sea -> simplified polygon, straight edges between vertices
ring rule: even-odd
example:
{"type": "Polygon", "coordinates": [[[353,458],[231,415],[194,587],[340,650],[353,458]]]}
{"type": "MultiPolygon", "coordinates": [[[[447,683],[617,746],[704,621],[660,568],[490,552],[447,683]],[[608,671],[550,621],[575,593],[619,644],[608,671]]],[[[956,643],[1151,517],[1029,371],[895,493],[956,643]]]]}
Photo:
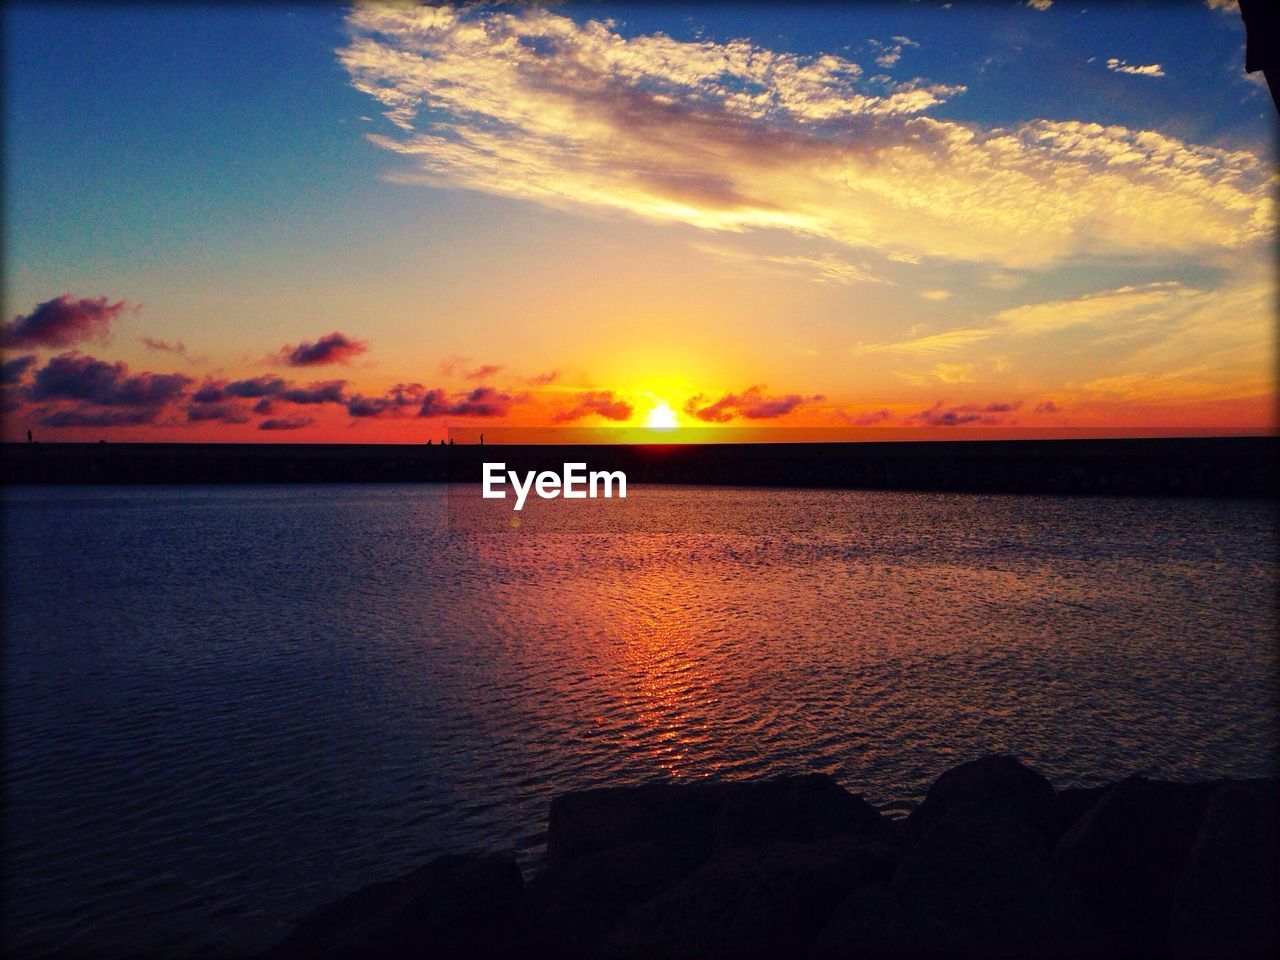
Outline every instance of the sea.
{"type": "Polygon", "coordinates": [[[633,486],[625,508],[648,523],[592,523],[570,532],[519,522],[481,531],[461,522],[443,485],[280,486],[13,487],[3,490],[3,955],[243,957],[274,943],[310,908],[453,851],[506,851],[531,875],[542,861],[549,800],[568,790],[662,780],[753,779],[821,770],[895,816],[909,811],[943,770],[989,752],[1011,753],[1065,788],[1138,774],[1179,780],[1277,774],[1277,503],[1272,502],[633,486]]]}

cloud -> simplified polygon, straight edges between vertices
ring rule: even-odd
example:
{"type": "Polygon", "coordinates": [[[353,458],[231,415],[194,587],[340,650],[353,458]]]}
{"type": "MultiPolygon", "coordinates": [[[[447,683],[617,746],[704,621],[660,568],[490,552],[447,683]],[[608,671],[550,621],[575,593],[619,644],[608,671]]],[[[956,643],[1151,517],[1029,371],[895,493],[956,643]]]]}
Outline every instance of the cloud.
{"type": "Polygon", "coordinates": [[[1040,12],[1046,11],[1052,6],[1053,0],[1027,0],[1026,6],[1040,12]]]}
{"type": "Polygon", "coordinates": [[[73,300],[68,293],[41,303],[29,314],[16,316],[9,322],[0,327],[0,345],[11,348],[67,347],[88,340],[105,341],[109,335],[111,323],[130,307],[125,301],[110,302],[107,297],[73,300]]]}
{"type": "Polygon", "coordinates": [[[305,387],[289,387],[278,394],[279,399],[292,403],[302,405],[310,405],[328,403],[345,403],[344,391],[346,384],[346,380],[330,380],[326,381],[313,382],[305,387]]]}
{"type": "Polygon", "coordinates": [[[37,401],[54,400],[77,400],[100,406],[159,409],[182,395],[191,378],[181,374],[157,374],[147,372],[131,375],[123,362],[110,363],[72,351],[53,358],[35,374],[30,390],[30,398],[37,401]]]}
{"type": "Polygon", "coordinates": [[[562,423],[571,422],[592,415],[596,415],[612,421],[626,421],[633,415],[633,408],[631,404],[616,397],[612,391],[590,391],[577,394],[575,405],[571,408],[555,413],[552,418],[553,422],[562,423]]]}
{"type": "Polygon", "coordinates": [[[926,289],[919,292],[920,297],[927,300],[940,302],[951,298],[953,294],[951,291],[944,289],[926,289]]]}
{"type": "Polygon", "coordinates": [[[1106,61],[1106,65],[1111,71],[1125,74],[1155,77],[1162,77],[1166,76],[1161,64],[1129,65],[1126,61],[1116,58],[1110,58],[1106,61]]]}
{"type": "Polygon", "coordinates": [[[265,419],[258,424],[258,430],[273,431],[294,430],[306,427],[314,423],[314,419],[306,416],[291,416],[293,417],[265,419]]]}
{"type": "Polygon", "coordinates": [[[969,383],[976,382],[975,373],[978,365],[974,363],[937,363],[930,370],[923,374],[901,371],[895,371],[895,375],[916,386],[924,386],[935,381],[947,384],[969,383]]]}
{"type": "Polygon", "coordinates": [[[893,414],[887,409],[851,414],[844,411],[838,411],[837,415],[843,420],[853,426],[874,426],[893,419],[893,414]]]}
{"type": "Polygon", "coordinates": [[[929,358],[963,348],[990,338],[995,333],[995,328],[963,328],[897,342],[874,344],[860,344],[853,349],[854,354],[869,353],[882,353],[923,358],[929,358]]]}
{"type": "Polygon", "coordinates": [[[893,283],[887,279],[875,274],[867,264],[856,265],[831,253],[826,253],[816,256],[790,255],[760,255],[715,244],[695,242],[689,245],[694,249],[726,261],[769,267],[776,266],[795,269],[809,274],[814,282],[847,284],[868,283],[893,283]]]}
{"type": "Polygon", "coordinates": [[[1128,285],[1075,298],[1024,305],[1004,310],[995,315],[994,320],[1014,335],[1042,334],[1075,327],[1090,326],[1102,327],[1112,332],[1137,325],[1163,324],[1180,308],[1189,308],[1207,297],[1204,292],[1186,286],[1178,281],[1160,281],[1139,285],[1128,285]]]}
{"type": "Polygon", "coordinates": [[[187,349],[185,345],[182,341],[177,341],[173,343],[147,336],[138,338],[149,350],[172,353],[186,357],[187,349]]]}
{"type": "Polygon", "coordinates": [[[948,407],[943,407],[943,401],[938,401],[932,407],[912,415],[909,419],[931,426],[957,426],[973,424],[992,425],[1001,423],[1005,419],[1001,415],[1016,410],[1021,406],[1021,402],[995,402],[984,405],[965,404],[948,407]]]}
{"type": "Polygon", "coordinates": [[[765,395],[763,385],[753,385],[740,394],[729,393],[710,403],[704,404],[705,395],[699,394],[688,399],[684,406],[685,412],[703,421],[723,423],[737,417],[748,419],[768,419],[780,417],[790,413],[804,403],[823,401],[823,395],[802,396],[797,394],[774,397],[765,395]]]}
{"type": "Polygon", "coordinates": [[[1056,414],[1061,412],[1061,408],[1052,400],[1044,400],[1037,404],[1034,409],[1034,413],[1039,414],[1056,414]]]}
{"type": "Polygon", "coordinates": [[[495,364],[484,364],[462,374],[465,379],[474,380],[480,380],[485,379],[499,372],[503,369],[501,365],[495,364]]]}
{"type": "Polygon", "coordinates": [[[872,39],[868,41],[875,53],[875,62],[880,66],[887,69],[895,66],[906,48],[919,48],[921,45],[904,36],[893,36],[890,41],[883,42],[872,39]]]}
{"type": "Polygon", "coordinates": [[[20,383],[26,375],[29,368],[33,366],[37,359],[36,355],[29,354],[22,356],[14,357],[0,362],[0,385],[14,385],[20,383]]]}
{"type": "Polygon", "coordinates": [[[1238,0],[1205,0],[1205,5],[1211,9],[1221,12],[1239,14],[1239,9],[1238,0]]]}
{"type": "Polygon", "coordinates": [[[255,398],[275,395],[284,388],[285,382],[282,378],[265,376],[256,378],[232,382],[207,380],[192,394],[193,401],[199,403],[220,403],[231,397],[248,398],[255,398]]]}
{"type": "Polygon", "coordinates": [[[974,382],[975,365],[970,363],[939,363],[933,367],[931,373],[938,380],[944,383],[952,384],[970,382],[974,382]]]}
{"type": "Polygon", "coordinates": [[[525,383],[530,386],[544,386],[549,385],[557,381],[560,377],[560,373],[557,369],[543,373],[538,374],[528,378],[525,383]]]}
{"type": "Polygon", "coordinates": [[[221,422],[231,424],[241,424],[247,422],[252,418],[242,405],[234,403],[209,404],[205,403],[191,403],[186,406],[187,421],[192,423],[215,422],[221,422]]]}
{"type": "Polygon", "coordinates": [[[275,375],[264,375],[258,377],[232,381],[205,381],[192,396],[193,401],[199,403],[219,403],[231,398],[248,399],[269,398],[301,405],[311,405],[325,403],[345,403],[346,380],[316,381],[302,387],[275,375]]]}
{"type": "Polygon", "coordinates": [[[406,409],[421,405],[426,392],[424,385],[416,383],[406,384],[401,383],[390,388],[385,395],[377,397],[353,396],[347,400],[347,411],[351,416],[359,418],[375,418],[385,416],[402,416],[406,409]]]}
{"type": "Polygon", "coordinates": [[[1026,284],[1027,276],[1000,270],[996,270],[989,273],[986,277],[979,281],[980,285],[994,290],[1016,290],[1026,284]]]}
{"type": "Polygon", "coordinates": [[[153,422],[158,414],[158,409],[148,408],[133,410],[95,410],[82,407],[71,410],[59,410],[39,416],[37,422],[45,426],[56,428],[79,427],[112,427],[145,425],[153,422]]]}
{"type": "Polygon", "coordinates": [[[314,343],[303,342],[295,346],[286,346],[279,352],[279,360],[287,365],[296,367],[315,366],[349,362],[354,357],[366,351],[368,347],[366,342],[354,340],[337,331],[322,337],[314,343]]]}
{"type": "Polygon", "coordinates": [[[469,392],[455,394],[451,400],[443,390],[438,388],[428,391],[424,396],[418,412],[419,417],[457,416],[490,417],[506,416],[513,404],[519,402],[520,398],[503,393],[490,386],[481,386],[469,392]]]}
{"type": "Polygon", "coordinates": [[[517,198],[551,207],[623,212],[646,219],[721,231],[778,228],[903,259],[927,256],[1029,268],[1076,256],[1232,250],[1269,240],[1273,230],[1272,174],[1267,162],[1250,152],[1195,145],[1164,134],[1079,121],[1033,120],[1006,128],[933,118],[928,111],[964,92],[961,86],[867,75],[859,64],[836,55],[800,56],[740,40],[683,42],[661,34],[624,36],[607,22],[574,19],[542,6],[356,6],[347,17],[350,41],[337,53],[355,88],[378,101],[400,132],[369,139],[405,160],[393,179],[517,198]]]}

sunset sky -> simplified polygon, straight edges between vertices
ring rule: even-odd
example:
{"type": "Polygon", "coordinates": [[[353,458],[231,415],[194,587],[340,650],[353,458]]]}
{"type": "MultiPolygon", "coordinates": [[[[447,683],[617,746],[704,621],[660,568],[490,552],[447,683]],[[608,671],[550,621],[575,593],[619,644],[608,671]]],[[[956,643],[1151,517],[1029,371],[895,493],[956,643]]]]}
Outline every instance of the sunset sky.
{"type": "Polygon", "coordinates": [[[12,8],[5,11],[4,430],[6,439],[98,440],[418,442],[464,425],[876,427],[887,435],[969,435],[975,430],[1256,432],[1275,429],[1275,109],[1260,75],[1243,74],[1243,27],[1233,3],[919,3],[854,6],[693,5],[263,6],[12,8]]]}

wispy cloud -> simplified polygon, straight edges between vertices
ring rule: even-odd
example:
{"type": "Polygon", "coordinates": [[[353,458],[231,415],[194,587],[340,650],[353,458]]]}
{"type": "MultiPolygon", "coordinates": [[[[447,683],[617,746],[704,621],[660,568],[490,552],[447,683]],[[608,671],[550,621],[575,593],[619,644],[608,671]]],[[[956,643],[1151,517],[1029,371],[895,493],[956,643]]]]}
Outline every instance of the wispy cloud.
{"type": "Polygon", "coordinates": [[[889,343],[860,344],[853,349],[854,354],[877,353],[885,353],[911,357],[930,358],[966,347],[990,338],[996,332],[994,327],[964,328],[889,343]]]}
{"type": "Polygon", "coordinates": [[[179,357],[190,364],[203,364],[207,359],[202,356],[195,356],[190,353],[185,343],[181,340],[172,342],[148,336],[139,337],[140,342],[150,351],[164,353],[179,357]]]}
{"type": "Polygon", "coordinates": [[[1126,61],[1116,58],[1109,58],[1106,62],[1107,68],[1118,73],[1151,77],[1162,77],[1166,76],[1161,64],[1130,65],[1126,61]]]}
{"type": "Polygon", "coordinates": [[[1163,281],[1139,285],[1131,285],[1074,298],[1024,305],[999,312],[993,319],[1010,333],[1021,335],[1041,334],[1073,327],[1092,326],[1104,327],[1111,332],[1142,323],[1167,323],[1178,306],[1188,306],[1204,298],[1204,293],[1176,281],[1163,281]]]}
{"type": "Polygon", "coordinates": [[[728,262],[754,265],[771,269],[779,268],[801,272],[816,282],[852,285],[862,283],[892,283],[888,279],[874,273],[868,264],[856,264],[831,253],[825,253],[815,256],[758,254],[714,243],[693,242],[689,245],[695,250],[728,262]]]}
{"type": "Polygon", "coordinates": [[[1159,133],[1074,121],[1035,120],[1012,128],[990,128],[925,116],[927,110],[964,92],[959,86],[867,76],[861,65],[836,55],[802,57],[739,40],[682,42],[660,34],[625,37],[606,21],[578,21],[546,8],[361,6],[348,16],[349,43],[337,52],[355,87],[380,102],[401,133],[369,139],[408,161],[396,178],[482,191],[557,207],[575,205],[716,230],[779,228],[905,258],[927,256],[1028,267],[1073,255],[1234,248],[1270,237],[1273,225],[1270,170],[1251,152],[1196,146],[1159,133]]]}
{"type": "Polygon", "coordinates": [[[919,48],[920,44],[905,36],[894,36],[888,41],[878,41],[873,39],[868,41],[875,55],[874,60],[880,67],[888,69],[894,67],[900,59],[904,50],[908,48],[919,48]]]}

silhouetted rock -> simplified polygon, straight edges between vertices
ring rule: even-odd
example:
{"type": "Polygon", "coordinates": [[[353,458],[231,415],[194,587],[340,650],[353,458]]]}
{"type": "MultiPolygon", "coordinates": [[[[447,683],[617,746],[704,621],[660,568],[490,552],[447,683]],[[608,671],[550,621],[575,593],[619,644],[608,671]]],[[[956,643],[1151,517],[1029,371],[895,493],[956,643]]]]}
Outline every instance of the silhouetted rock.
{"type": "Polygon", "coordinates": [[[1167,951],[1169,920],[1174,890],[1197,832],[1201,814],[1211,786],[1162,782],[1133,777],[1113,785],[1058,842],[1054,858],[1083,893],[1100,925],[1115,945],[1133,951],[1167,951]]]}
{"type": "Polygon", "coordinates": [[[855,840],[834,840],[821,843],[776,843],[753,849],[740,847],[719,852],[674,887],[633,912],[603,942],[599,955],[612,958],[707,958],[780,957],[801,954],[825,924],[837,904],[856,886],[886,877],[890,866],[881,853],[863,848],[855,840]]]}
{"type": "Polygon", "coordinates": [[[872,883],[858,887],[837,906],[826,926],[815,938],[810,955],[817,960],[839,960],[843,958],[908,958],[965,956],[973,952],[973,943],[961,932],[911,904],[905,903],[888,883],[872,883]]]}
{"type": "Polygon", "coordinates": [[[458,957],[655,958],[668,957],[915,957],[1272,956],[1277,948],[1277,781],[1176,784],[1133,778],[1105,787],[1054,792],[1046,779],[1008,756],[990,756],[943,773],[908,820],[895,823],[824,775],[807,775],[754,783],[657,784],[562,795],[551,803],[547,867],[525,887],[513,861],[497,856],[444,856],[400,879],[374,885],[313,912],[269,957],[458,957]]]}
{"type": "Polygon", "coordinates": [[[1105,785],[1088,788],[1068,788],[1055,793],[1053,799],[1053,833],[1051,839],[1054,844],[1079,821],[1082,816],[1097,803],[1106,792],[1110,785],[1105,785]]]}
{"type": "Polygon", "coordinates": [[[911,841],[918,840],[958,805],[989,806],[997,803],[1005,808],[1009,816],[1022,819],[1047,841],[1052,838],[1054,814],[1054,791],[1048,780],[1010,756],[991,755],[961,765],[943,773],[929,790],[924,801],[907,818],[905,832],[911,841]]]}
{"type": "Polygon", "coordinates": [[[1280,833],[1276,806],[1280,798],[1280,784],[1275,780],[1227,783],[1212,792],[1174,894],[1171,917],[1171,939],[1176,955],[1188,957],[1274,957],[1280,955],[1280,833]]]}
{"type": "Polygon", "coordinates": [[[328,960],[365,958],[484,957],[501,955],[507,946],[524,880],[513,860],[497,855],[445,855],[401,878],[371,885],[314,911],[283,941],[265,955],[270,958],[324,958],[328,960]]]}
{"type": "Polygon", "coordinates": [[[986,956],[1079,956],[1097,952],[1103,942],[1080,893],[1051,861],[1049,848],[1018,796],[998,790],[982,801],[954,803],[902,859],[890,886],[900,901],[954,932],[944,950],[986,956]]]}
{"type": "Polygon", "coordinates": [[[881,838],[892,824],[859,794],[850,793],[827,774],[812,774],[778,778],[757,784],[726,784],[725,798],[712,823],[712,840],[715,849],[789,841],[801,843],[853,836],[881,838]]]}
{"type": "Polygon", "coordinates": [[[699,861],[715,850],[738,845],[785,841],[805,842],[840,836],[882,832],[887,825],[877,810],[858,795],[849,793],[823,773],[773,779],[762,783],[654,784],[631,788],[604,788],[565,795],[552,800],[548,831],[548,863],[556,865],[586,854],[640,841],[699,861]]]}
{"type": "Polygon", "coordinates": [[[698,862],[693,858],[643,841],[588,853],[550,866],[527,884],[519,942],[538,955],[569,957],[590,955],[600,938],[634,909],[680,881],[698,862]]]}

